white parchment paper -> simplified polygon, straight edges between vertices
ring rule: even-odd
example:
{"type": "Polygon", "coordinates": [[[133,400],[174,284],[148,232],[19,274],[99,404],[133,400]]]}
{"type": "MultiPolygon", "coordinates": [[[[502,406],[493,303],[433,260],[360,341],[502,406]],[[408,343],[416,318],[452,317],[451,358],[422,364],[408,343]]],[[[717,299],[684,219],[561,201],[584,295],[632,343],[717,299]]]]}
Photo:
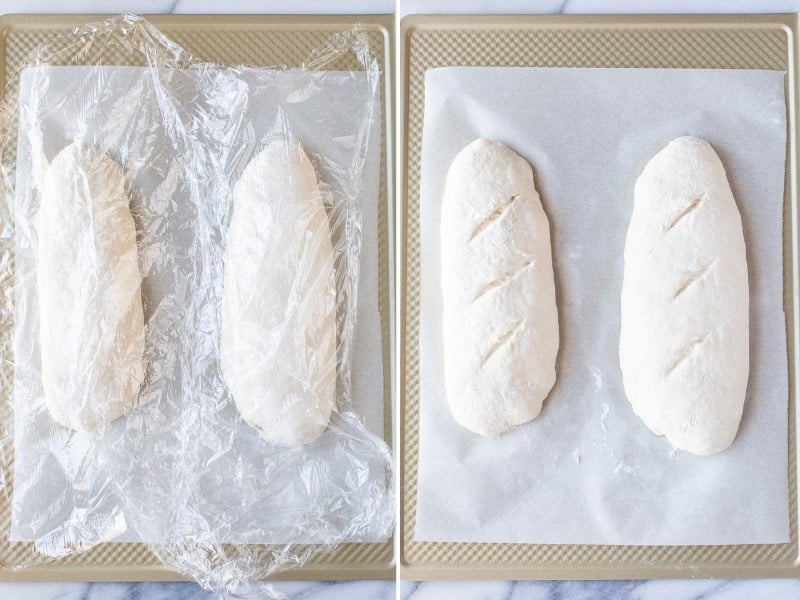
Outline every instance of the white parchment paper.
{"type": "MultiPolygon", "coordinates": [[[[170,154],[163,129],[152,127],[146,148],[115,148],[120,128],[158,123],[158,105],[147,84],[148,70],[130,67],[46,67],[23,71],[20,84],[20,106],[28,102],[21,124],[17,175],[20,188],[26,190],[46,165],[32,164],[41,155],[30,151],[39,147],[48,161],[74,140],[100,140],[115,159],[122,161],[132,175],[132,212],[156,215],[143,233],[141,263],[151,265],[170,257],[188,256],[193,234],[179,219],[169,220],[171,212],[189,205],[187,176],[172,169],[181,159],[170,154]],[[103,90],[90,113],[81,100],[94,88],[103,90]]],[[[58,426],[44,409],[38,365],[38,316],[32,312],[18,315],[15,325],[15,464],[11,540],[60,544],[87,530],[98,539],[83,542],[110,540],[160,542],[160,531],[133,532],[87,436],[58,426]],[[39,464],[40,472],[33,474],[23,470],[28,465],[39,464]],[[89,515],[90,527],[80,525],[89,515]]],[[[354,144],[336,139],[352,131],[362,115],[353,109],[354,98],[369,98],[369,83],[365,73],[280,71],[265,69],[243,69],[237,76],[247,84],[250,101],[238,151],[246,156],[259,148],[287,123],[314,163],[322,187],[337,195],[336,165],[358,160],[354,144]]],[[[378,194],[380,159],[380,123],[377,117],[370,124],[369,145],[360,191],[362,245],[352,368],[352,410],[363,419],[369,429],[382,437],[384,424],[381,327],[378,306],[378,194]]],[[[285,524],[273,516],[265,522],[267,507],[257,514],[246,513],[234,503],[220,500],[228,477],[285,477],[285,498],[275,500],[292,508],[292,486],[302,486],[301,474],[282,473],[271,464],[277,453],[266,450],[256,431],[242,422],[237,437],[251,462],[241,465],[224,459],[208,463],[208,503],[217,502],[231,522],[225,542],[269,543],[316,542],[313,531],[303,540],[284,533],[294,531],[302,502],[298,493],[297,513],[285,511],[285,524]]],[[[146,278],[142,288],[146,301],[164,311],[158,299],[170,296],[185,283],[157,273],[146,278]]],[[[34,257],[26,236],[33,223],[18,223],[17,268],[20,273],[34,273],[34,257]]],[[[191,81],[177,73],[160,83],[189,105],[193,102],[191,81]]],[[[167,404],[168,396],[181,397],[180,382],[171,388],[142,389],[140,397],[151,397],[148,409],[167,404]]],[[[336,444],[326,443],[327,431],[315,446],[321,468],[336,468],[336,444]]],[[[35,277],[19,280],[17,292],[30,300],[23,305],[35,307],[35,277]]],[[[358,533],[352,541],[381,540],[384,534],[358,533]]],[[[145,314],[150,321],[148,336],[158,335],[157,316],[145,314]]],[[[226,416],[236,419],[232,400],[226,416]]]]}
{"type": "Polygon", "coordinates": [[[615,544],[711,544],[780,543],[789,541],[787,470],[787,359],[783,291],[782,228],[786,126],[783,73],[774,71],[514,68],[440,68],[426,72],[421,187],[420,450],[415,540],[426,541],[615,544]],[[619,320],[624,241],[632,208],[634,183],[647,161],[674,137],[692,135],[708,139],[723,161],[743,220],[750,280],[751,367],[745,409],[738,436],[731,448],[713,457],[696,457],[673,449],[665,439],[652,434],[634,414],[624,394],[618,360],[619,320]],[[560,329],[557,381],[538,419],[496,439],[485,439],[458,426],[451,417],[445,398],[442,360],[439,233],[441,200],[446,173],[454,156],[476,137],[489,137],[506,144],[530,161],[551,229],[560,329]]]}

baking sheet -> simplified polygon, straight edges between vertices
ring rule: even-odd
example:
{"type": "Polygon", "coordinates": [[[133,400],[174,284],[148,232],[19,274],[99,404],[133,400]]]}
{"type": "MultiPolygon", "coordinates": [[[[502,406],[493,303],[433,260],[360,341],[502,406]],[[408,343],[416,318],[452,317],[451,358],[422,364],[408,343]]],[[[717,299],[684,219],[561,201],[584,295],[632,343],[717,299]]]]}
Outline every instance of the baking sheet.
{"type": "MultiPolygon", "coordinates": [[[[35,340],[35,315],[25,315],[16,323],[15,418],[15,484],[11,536],[13,541],[33,540],[46,541],[49,531],[56,546],[80,531],[80,519],[92,508],[93,529],[106,532],[102,539],[159,541],[158,532],[136,533],[128,527],[118,504],[104,490],[108,482],[80,489],[64,486],[80,472],[91,482],[98,466],[86,439],[79,434],[50,435],[56,426],[39,404],[36,358],[38,349],[24,341],[35,340]],[[33,486],[20,485],[19,465],[32,464],[41,453],[51,453],[33,486]],[[106,498],[98,510],[95,498],[106,498]]],[[[311,74],[294,70],[246,69],[239,76],[248,84],[252,107],[245,118],[252,126],[243,136],[247,144],[257,147],[275,133],[276,124],[285,119],[316,165],[320,179],[336,193],[335,181],[326,181],[325,158],[347,146],[324,141],[346,132],[348,120],[357,117],[352,107],[353,97],[365,97],[366,73],[349,71],[346,76],[330,71],[311,74]],[[316,89],[314,94],[296,96],[287,104],[286,91],[300,88],[301,77],[316,89]],[[286,114],[279,116],[279,105],[286,114]]],[[[142,101],[135,88],[143,70],[131,67],[52,67],[38,70],[37,82],[47,81],[46,93],[37,92],[37,104],[25,113],[32,122],[41,122],[42,148],[49,159],[75,138],[114,139],[114,123],[125,123],[130,119],[131,102],[142,101]],[[68,102],[77,89],[91,89],[101,78],[105,91],[93,115],[82,114],[79,103],[68,102]]],[[[352,389],[353,411],[361,417],[372,432],[382,437],[384,423],[381,327],[378,309],[378,206],[377,202],[380,162],[380,126],[377,115],[372,124],[362,188],[362,247],[358,296],[358,319],[354,336],[352,389]]],[[[236,524],[223,541],[245,543],[315,542],[315,538],[299,539],[283,537],[280,532],[294,530],[291,514],[285,524],[273,522],[267,527],[259,527],[261,515],[240,515],[238,511],[230,520],[236,524]]],[[[186,192],[155,173],[134,169],[135,202],[147,202],[150,207],[180,205],[186,192]]],[[[150,298],[161,298],[175,283],[152,276],[146,283],[150,298]]],[[[240,466],[218,461],[208,482],[216,486],[240,466]]],[[[254,471],[258,473],[257,433],[242,423],[242,435],[236,438],[253,447],[254,471]]],[[[35,173],[27,143],[22,142],[18,159],[19,173],[35,173]]],[[[31,272],[30,248],[17,246],[17,264],[19,272],[31,272]]],[[[21,104],[29,97],[33,73],[30,69],[22,74],[20,89],[21,104]]],[[[191,94],[191,87],[178,76],[170,79],[176,95],[191,94]]],[[[335,466],[336,456],[326,456],[325,434],[319,447],[321,461],[335,466]]],[[[385,538],[377,531],[354,537],[352,541],[377,541],[385,538]]],[[[40,132],[22,119],[20,135],[38,136],[40,132]]],[[[143,390],[143,396],[176,393],[176,390],[143,390]]],[[[151,250],[159,248],[156,240],[143,240],[142,246],[151,250]]],[[[137,115],[156,110],[156,106],[139,105],[137,115]]],[[[166,238],[190,241],[178,232],[166,238]]],[[[160,249],[180,256],[182,248],[160,249]]],[[[354,157],[335,156],[339,165],[354,157]]],[[[145,262],[159,258],[145,254],[140,259],[145,262]]]]}
{"type": "Polygon", "coordinates": [[[771,71],[448,68],[427,71],[421,185],[420,449],[415,541],[629,544],[706,544],[781,543],[789,540],[787,472],[787,369],[782,289],[782,226],[785,141],[784,73],[771,71]],[[713,457],[695,457],[676,451],[649,431],[632,412],[622,390],[617,355],[622,253],[632,202],[633,183],[648,159],[672,138],[689,134],[709,139],[724,161],[744,222],[751,287],[751,371],[744,417],[738,438],[730,450],[713,457]],[[511,146],[531,162],[552,232],[561,336],[557,383],[537,420],[496,440],[483,440],[456,425],[448,413],[441,378],[441,355],[438,226],[442,187],[449,162],[462,147],[479,136],[492,137],[511,146]]]}

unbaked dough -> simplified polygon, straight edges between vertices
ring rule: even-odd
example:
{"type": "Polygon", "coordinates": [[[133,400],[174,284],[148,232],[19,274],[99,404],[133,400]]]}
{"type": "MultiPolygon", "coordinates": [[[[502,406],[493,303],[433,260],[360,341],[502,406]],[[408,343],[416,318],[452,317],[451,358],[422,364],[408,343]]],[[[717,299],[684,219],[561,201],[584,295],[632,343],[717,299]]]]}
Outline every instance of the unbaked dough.
{"type": "Polygon", "coordinates": [[[46,170],[41,190],[41,202],[37,217],[36,274],[40,325],[41,367],[44,398],[51,417],[63,426],[78,430],[95,431],[124,414],[133,401],[143,379],[144,330],[135,224],[130,211],[127,176],[121,166],[99,149],[73,143],[58,153],[46,170]]]}
{"type": "Polygon", "coordinates": [[[312,163],[300,146],[281,139],[269,144],[246,165],[233,191],[233,208],[224,257],[224,289],[222,302],[221,361],[223,375],[242,418],[270,443],[295,447],[315,440],[326,428],[335,405],[336,359],[336,291],[330,226],[312,163]]]}
{"type": "Polygon", "coordinates": [[[456,156],[447,175],[441,214],[441,241],[445,393],[454,419],[462,426],[483,436],[494,437],[537,416],[556,378],[555,365],[559,344],[559,335],[549,225],[535,186],[531,168],[525,160],[503,144],[487,139],[478,139],[467,146],[456,156]]]}
{"type": "Polygon", "coordinates": [[[697,455],[710,455],[728,448],[736,436],[743,410],[749,370],[749,298],[747,265],[741,218],[721,161],[709,143],[690,136],[673,140],[650,160],[635,185],[633,210],[624,251],[625,266],[621,302],[620,360],[625,391],[634,411],[655,434],[664,435],[673,446],[697,455]]]}

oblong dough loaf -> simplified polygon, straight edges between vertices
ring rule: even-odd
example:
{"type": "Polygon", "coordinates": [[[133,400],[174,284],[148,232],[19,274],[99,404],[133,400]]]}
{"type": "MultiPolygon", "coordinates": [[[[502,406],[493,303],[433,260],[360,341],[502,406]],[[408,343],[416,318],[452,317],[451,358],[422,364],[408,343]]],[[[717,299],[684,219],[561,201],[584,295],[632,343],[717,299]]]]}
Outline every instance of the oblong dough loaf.
{"type": "Polygon", "coordinates": [[[52,161],[45,172],[37,221],[36,267],[40,323],[42,385],[47,408],[58,423],[76,430],[96,430],[124,414],[132,402],[143,379],[144,330],[135,224],[130,212],[126,173],[115,161],[97,149],[74,143],[62,150],[52,161]]]}
{"type": "Polygon", "coordinates": [[[664,435],[675,447],[701,456],[726,450],[736,436],[744,404],[749,368],[749,293],[745,247],[741,219],[721,161],[708,142],[692,137],[676,138],[650,160],[635,185],[633,213],[626,239],[624,277],[621,300],[620,360],[625,391],[634,411],[655,434],[664,435]]]}
{"type": "Polygon", "coordinates": [[[223,375],[242,417],[268,442],[288,446],[298,446],[314,440],[325,430],[335,403],[336,357],[336,291],[330,226],[312,164],[301,147],[279,139],[267,145],[245,168],[233,191],[233,208],[224,257],[224,289],[222,302],[221,361],[223,375]]]}
{"type": "Polygon", "coordinates": [[[448,402],[455,420],[464,427],[483,436],[492,437],[535,418],[555,381],[555,364],[559,343],[559,333],[550,240],[549,223],[535,188],[532,170],[526,161],[506,146],[488,139],[478,139],[467,146],[456,156],[448,172],[442,206],[441,235],[444,360],[445,383],[448,402]]]}

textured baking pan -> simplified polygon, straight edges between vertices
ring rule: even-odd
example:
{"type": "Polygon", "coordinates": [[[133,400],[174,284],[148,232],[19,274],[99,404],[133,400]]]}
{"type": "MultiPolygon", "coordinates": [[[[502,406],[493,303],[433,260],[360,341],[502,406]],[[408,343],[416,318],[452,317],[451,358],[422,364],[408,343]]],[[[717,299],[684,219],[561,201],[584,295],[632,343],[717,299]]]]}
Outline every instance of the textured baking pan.
{"type": "Polygon", "coordinates": [[[470,578],[532,579],[704,577],[800,577],[798,538],[796,388],[798,327],[796,144],[798,15],[657,16],[412,16],[401,22],[401,109],[404,170],[401,174],[400,248],[400,313],[401,499],[400,575],[407,579],[447,579],[470,578]],[[784,204],[784,308],[786,315],[789,370],[789,463],[790,540],[789,544],[689,546],[566,545],[430,542],[414,542],[416,510],[419,427],[419,306],[420,298],[419,195],[424,101],[424,77],[427,69],[444,66],[498,66],[768,69],[786,71],[788,128],[784,204]]]}
{"type": "MultiPolygon", "coordinates": [[[[392,58],[393,16],[189,16],[147,16],[150,21],[197,58],[224,64],[275,65],[298,66],[331,35],[360,23],[381,66],[382,133],[379,208],[379,303],[382,325],[384,376],[384,437],[392,442],[391,300],[389,283],[391,279],[393,191],[392,157],[393,123],[392,111],[393,83],[392,58]]],[[[70,580],[95,581],[180,580],[180,576],[164,568],[145,544],[109,543],[102,544],[83,554],[21,570],[0,570],[0,580],[70,580]]],[[[17,94],[18,72],[29,53],[41,44],[55,42],[75,26],[105,18],[99,15],[9,15],[0,18],[0,83],[11,96],[17,94]]],[[[315,552],[303,567],[278,574],[278,579],[366,579],[394,577],[394,545],[391,540],[383,543],[357,543],[340,545],[334,552],[315,552]]],[[[31,543],[10,543],[7,536],[12,508],[0,498],[0,567],[41,561],[31,543]]],[[[11,427],[8,387],[12,380],[12,370],[7,360],[0,364],[0,385],[5,389],[0,398],[0,427],[11,427]]],[[[329,65],[328,69],[359,69],[358,61],[343,58],[329,65]]],[[[111,64],[132,64],[129,57],[100,55],[92,58],[111,64]]],[[[11,484],[12,463],[0,464],[0,478],[11,484]]],[[[10,339],[0,340],[4,357],[8,355],[10,339]]]]}

